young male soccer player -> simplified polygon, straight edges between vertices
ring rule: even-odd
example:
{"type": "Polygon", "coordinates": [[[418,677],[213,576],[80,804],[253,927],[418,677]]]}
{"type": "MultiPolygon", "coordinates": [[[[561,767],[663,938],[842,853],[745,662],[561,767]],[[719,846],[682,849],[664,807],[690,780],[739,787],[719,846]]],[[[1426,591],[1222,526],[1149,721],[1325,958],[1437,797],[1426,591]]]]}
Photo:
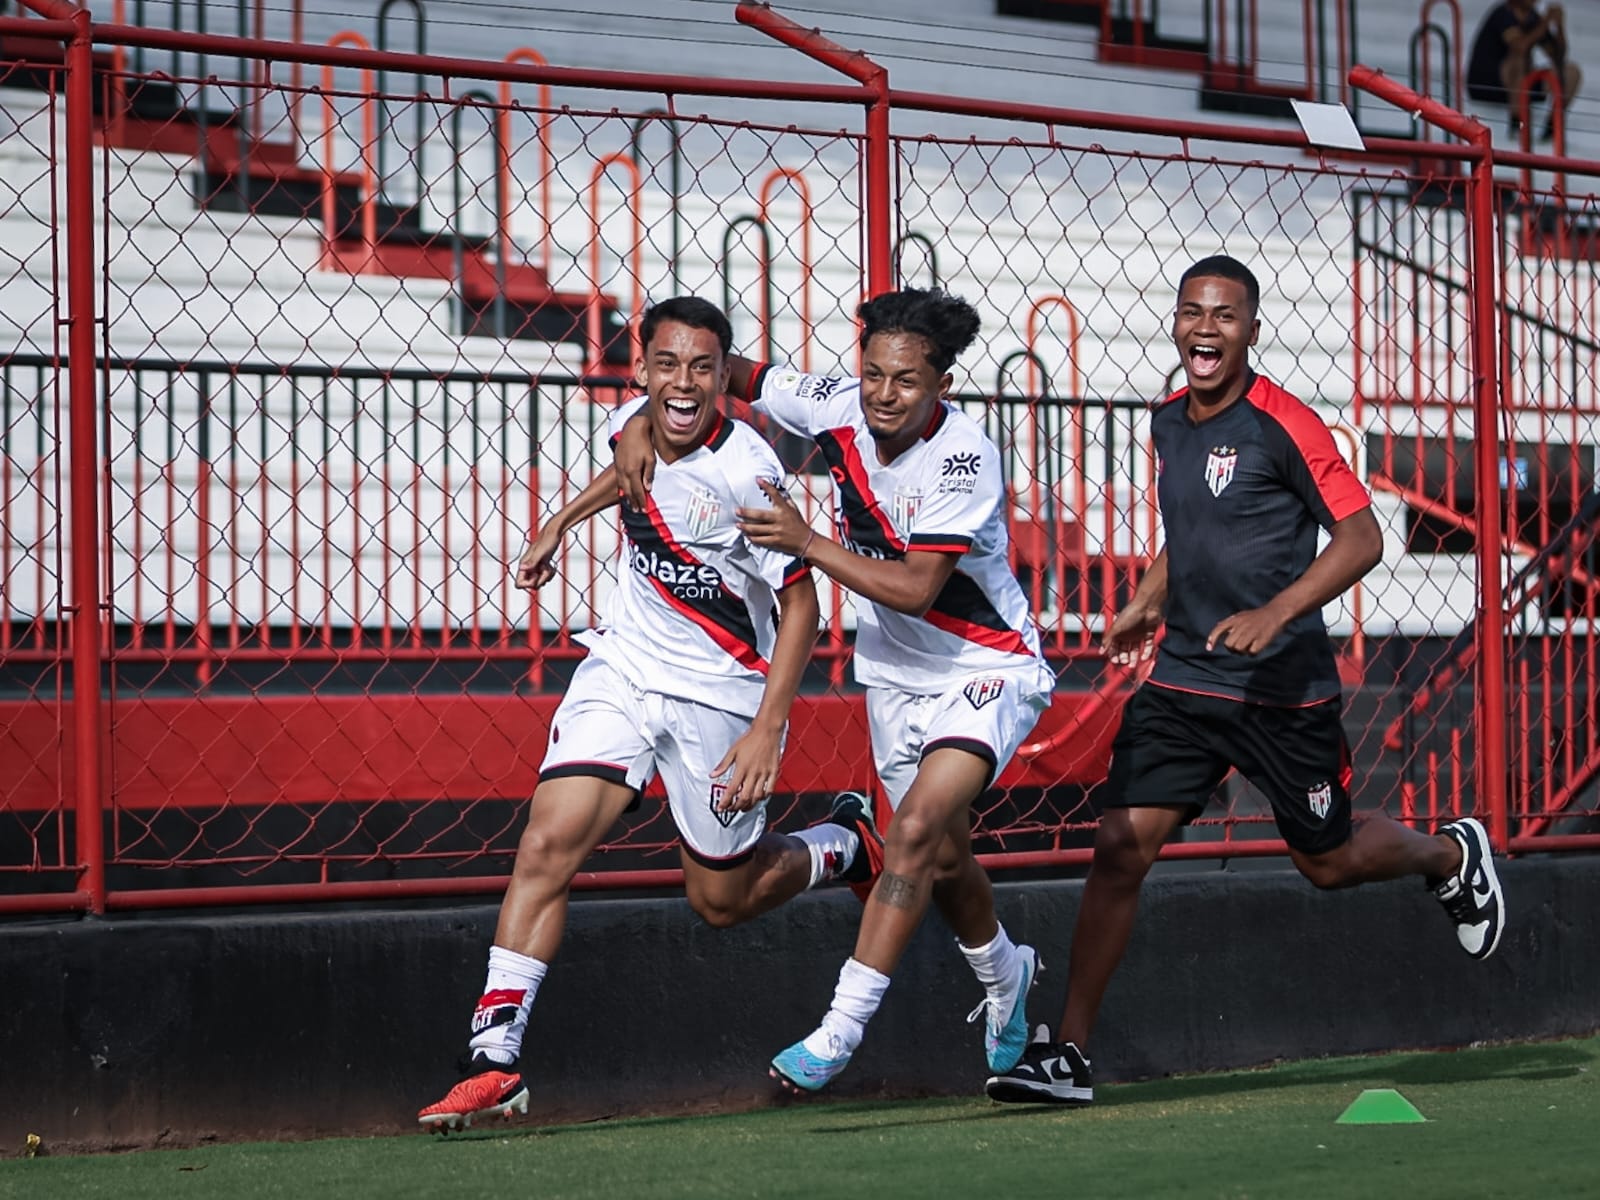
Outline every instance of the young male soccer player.
{"type": "Polygon", "coordinates": [[[1034,1041],[1015,1067],[987,1080],[988,1095],[1004,1101],[1089,1102],[1093,1096],[1088,1040],[1106,987],[1127,946],[1143,879],[1168,837],[1197,812],[1232,767],[1265,792],[1296,868],[1318,888],[1335,888],[1410,875],[1424,876],[1454,922],[1461,947],[1477,959],[1493,953],[1504,925],[1503,898],[1483,825],[1468,817],[1429,837],[1376,812],[1352,828],[1349,753],[1340,719],[1340,684],[1320,610],[1380,562],[1383,540],[1364,487],[1337,452],[1332,436],[1312,409],[1250,369],[1249,352],[1259,335],[1257,280],[1237,259],[1219,256],[1195,262],[1181,278],[1173,334],[1189,384],[1156,410],[1152,421],[1165,547],[1103,639],[1107,655],[1121,664],[1157,657],[1151,676],[1129,702],[1116,738],[1091,867],[1074,931],[1065,1008],[1057,1042],[1034,1041]],[[1327,548],[1316,553],[1318,525],[1331,534],[1327,548]],[[1164,619],[1167,631],[1157,650],[1152,640],[1164,619]]]}
{"type": "MultiPolygon", "coordinates": [[[[886,836],[882,873],[866,904],[855,951],[841,971],[833,1003],[818,1029],[772,1059],[772,1074],[792,1090],[819,1091],[847,1065],[931,899],[952,929],[987,995],[970,1019],[986,1013],[986,1058],[994,1071],[1014,1065],[1027,1040],[1025,997],[1040,967],[1031,947],[1014,945],[995,917],[991,886],[970,848],[970,805],[989,787],[1048,704],[1053,683],[1022,593],[1007,563],[1007,527],[998,451],[975,423],[946,402],[953,363],[978,332],[979,316],[967,302],[937,290],[908,290],[882,295],[861,305],[863,370],[861,379],[828,378],[733,358],[732,389],[789,430],[815,439],[837,489],[837,540],[813,531],[787,497],[763,483],[769,505],[742,508],[740,528],[758,545],[802,558],[863,598],[855,652],[855,677],[864,686],[876,769],[895,814],[886,836]]],[[[637,421],[618,441],[617,464],[631,502],[647,503],[649,443],[637,421]]]]}
{"type": "MultiPolygon", "coordinates": [[[[677,297],[650,308],[641,321],[637,378],[648,394],[614,413],[612,429],[643,412],[663,461],[649,505],[624,515],[626,538],[608,625],[584,637],[589,649],[553,719],[547,752],[489,955],[488,974],[471,1022],[471,1073],[438,1102],[420,1110],[419,1122],[440,1131],[470,1124],[474,1118],[527,1110],[528,1092],[517,1064],[531,1004],[563,934],[569,884],[585,858],[658,770],[678,829],[688,902],[712,926],[726,927],[759,915],[824,879],[866,880],[879,849],[862,797],[841,795],[829,822],[787,837],[765,831],[765,805],[777,778],[786,721],[818,628],[818,603],[810,572],[797,558],[756,545],[735,527],[736,509],[765,501],[758,484],[774,489],[783,472],[773,452],[752,428],[721,416],[715,405],[726,386],[731,327],[719,309],[704,300],[677,297]],[[773,594],[782,611],[775,628],[773,594]]],[[[539,533],[517,566],[516,585],[534,590],[550,580],[561,540],[574,525],[620,500],[610,467],[539,533]]]]}

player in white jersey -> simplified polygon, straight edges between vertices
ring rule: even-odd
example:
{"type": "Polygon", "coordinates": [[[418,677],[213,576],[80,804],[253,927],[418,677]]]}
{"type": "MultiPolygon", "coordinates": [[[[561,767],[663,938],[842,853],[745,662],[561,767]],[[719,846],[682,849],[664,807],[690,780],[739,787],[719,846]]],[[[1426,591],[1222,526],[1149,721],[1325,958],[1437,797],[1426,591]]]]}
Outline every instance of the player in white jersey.
{"type": "MultiPolygon", "coordinates": [[[[622,560],[606,626],[581,637],[590,648],[553,718],[548,747],[491,947],[486,981],[472,1018],[469,1073],[440,1101],[421,1110],[418,1122],[446,1132],[483,1116],[527,1112],[528,1094],[518,1062],[530,1007],[562,935],[570,881],[595,846],[659,771],[680,840],[688,902],[711,926],[724,927],[752,918],[827,878],[866,881],[881,859],[881,848],[863,798],[845,794],[824,824],[786,836],[765,830],[765,806],[776,782],[788,714],[816,636],[819,606],[810,572],[797,556],[755,545],[735,525],[738,508],[767,502],[758,484],[776,488],[783,468],[755,430],[718,412],[715,403],[726,387],[731,329],[720,309],[700,299],[676,298],[651,307],[641,322],[638,379],[648,394],[612,414],[613,435],[629,417],[643,413],[663,457],[653,496],[641,510],[625,512],[622,560]]],[[[516,568],[517,586],[535,590],[554,577],[553,559],[567,531],[621,498],[610,466],[536,536],[516,568]]]]}
{"type": "MultiPolygon", "coordinates": [[[[862,597],[854,671],[865,688],[875,765],[895,814],[886,835],[884,868],[865,908],[855,953],[842,970],[832,1006],[817,1031],[774,1057],[771,1073],[792,1090],[819,1091],[847,1065],[931,899],[949,924],[987,995],[972,1018],[986,1013],[986,1053],[992,1070],[1009,1070],[1027,1045],[1025,997],[1040,968],[1033,949],[1013,944],[995,917],[991,886],[970,848],[970,806],[993,782],[1049,702],[1053,683],[1022,593],[1008,566],[1005,497],[997,449],[975,424],[947,402],[954,360],[976,337],[979,317],[969,304],[935,289],[892,292],[861,305],[863,373],[859,380],[816,376],[733,358],[732,385],[756,410],[818,443],[837,491],[837,540],[818,534],[779,489],[763,486],[769,506],[741,510],[741,528],[755,543],[804,559],[862,597]]],[[[650,448],[647,427],[633,421],[618,443],[617,464],[631,502],[648,503],[650,448]]]]}

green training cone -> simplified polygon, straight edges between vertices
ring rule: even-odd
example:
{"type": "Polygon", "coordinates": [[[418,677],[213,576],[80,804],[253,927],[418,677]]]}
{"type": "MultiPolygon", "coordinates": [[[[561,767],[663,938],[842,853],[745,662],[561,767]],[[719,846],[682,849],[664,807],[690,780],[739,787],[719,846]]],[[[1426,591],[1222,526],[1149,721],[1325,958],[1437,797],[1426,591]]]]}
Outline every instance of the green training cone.
{"type": "Polygon", "coordinates": [[[1394,1089],[1369,1089],[1363,1091],[1336,1120],[1337,1124],[1384,1124],[1421,1123],[1427,1120],[1410,1102],[1394,1089]]]}

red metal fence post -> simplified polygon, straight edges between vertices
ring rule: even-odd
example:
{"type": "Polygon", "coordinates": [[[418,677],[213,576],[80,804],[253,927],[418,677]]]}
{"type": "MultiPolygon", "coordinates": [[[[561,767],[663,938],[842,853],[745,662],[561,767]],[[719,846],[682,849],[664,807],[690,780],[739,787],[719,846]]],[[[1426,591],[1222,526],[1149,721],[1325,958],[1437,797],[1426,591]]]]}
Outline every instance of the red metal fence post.
{"type": "Polygon", "coordinates": [[[1477,742],[1474,782],[1480,807],[1488,812],[1493,843],[1503,851],[1510,837],[1506,766],[1506,621],[1502,556],[1505,548],[1501,515],[1501,453],[1498,432],[1500,414],[1497,314],[1501,304],[1496,253],[1493,159],[1490,131],[1478,121],[1423,96],[1369,68],[1357,65],[1350,70],[1349,82],[1472,144],[1476,151],[1468,184],[1470,265],[1467,286],[1473,318],[1471,332],[1475,452],[1474,476],[1477,531],[1478,606],[1476,625],[1478,660],[1474,700],[1477,742]]]}
{"type": "Polygon", "coordinates": [[[736,19],[864,84],[871,98],[866,115],[865,178],[866,261],[867,291],[869,297],[891,289],[894,283],[891,179],[890,100],[887,70],[858,51],[850,51],[823,36],[817,29],[806,29],[775,12],[769,4],[740,0],[736,10],[736,19]]]}
{"type": "Polygon", "coordinates": [[[86,893],[90,912],[104,913],[106,900],[103,834],[101,676],[100,536],[97,491],[99,466],[97,421],[95,315],[95,216],[93,162],[93,74],[91,12],[59,0],[24,0],[26,5],[46,17],[70,20],[76,29],[66,48],[66,138],[67,296],[71,563],[71,616],[72,694],[75,772],[76,848],[80,891],[86,893]]]}

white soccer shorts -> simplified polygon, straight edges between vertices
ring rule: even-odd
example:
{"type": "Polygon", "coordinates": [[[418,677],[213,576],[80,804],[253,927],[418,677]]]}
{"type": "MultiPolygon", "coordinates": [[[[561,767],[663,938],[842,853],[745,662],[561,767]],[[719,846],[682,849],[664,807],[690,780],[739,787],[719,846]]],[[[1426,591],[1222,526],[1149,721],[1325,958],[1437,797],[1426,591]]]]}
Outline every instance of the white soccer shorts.
{"type": "Polygon", "coordinates": [[[548,748],[540,772],[540,780],[577,776],[598,777],[642,791],[659,772],[665,787],[673,820],[691,858],[707,866],[723,869],[741,864],[751,855],[766,826],[765,800],[746,812],[719,812],[713,807],[721,797],[726,779],[713,779],[712,771],[736,740],[749,729],[749,718],[690,701],[642,690],[608,664],[592,656],[579,665],[553,720],[548,748]]]}
{"type": "Polygon", "coordinates": [[[924,755],[945,746],[967,750],[991,762],[990,784],[997,778],[1050,703],[1052,678],[1044,668],[1032,665],[1022,670],[971,676],[945,692],[925,695],[884,688],[867,689],[867,712],[876,771],[894,811],[912,786],[924,755]]]}

